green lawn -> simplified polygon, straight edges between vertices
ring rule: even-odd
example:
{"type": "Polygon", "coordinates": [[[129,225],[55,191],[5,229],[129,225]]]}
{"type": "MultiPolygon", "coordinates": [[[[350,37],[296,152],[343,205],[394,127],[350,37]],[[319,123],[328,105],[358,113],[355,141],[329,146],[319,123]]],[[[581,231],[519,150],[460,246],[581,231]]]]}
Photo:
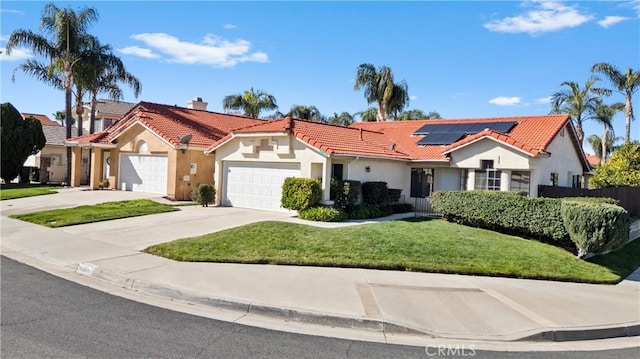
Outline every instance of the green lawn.
{"type": "Polygon", "coordinates": [[[0,188],[0,200],[6,200],[20,198],[43,195],[49,194],[53,194],[58,193],[52,187],[46,186],[39,186],[9,185],[2,185],[0,188]]]}
{"type": "Polygon", "coordinates": [[[150,200],[144,199],[136,200],[113,202],[108,202],[90,206],[81,206],[67,209],[51,210],[19,215],[12,215],[11,217],[37,224],[44,225],[50,227],[59,227],[103,221],[115,219],[147,215],[152,214],[175,211],[180,210],[174,206],[163,204],[150,200]]]}
{"type": "Polygon", "coordinates": [[[198,261],[353,267],[497,276],[597,283],[616,283],[640,265],[640,241],[613,254],[596,258],[589,262],[581,260],[565,250],[535,241],[433,219],[413,221],[395,221],[331,229],[281,222],[261,222],[198,237],[183,239],[150,247],[145,252],[181,261],[198,261]],[[628,265],[620,266],[618,262],[623,256],[628,265]]]}

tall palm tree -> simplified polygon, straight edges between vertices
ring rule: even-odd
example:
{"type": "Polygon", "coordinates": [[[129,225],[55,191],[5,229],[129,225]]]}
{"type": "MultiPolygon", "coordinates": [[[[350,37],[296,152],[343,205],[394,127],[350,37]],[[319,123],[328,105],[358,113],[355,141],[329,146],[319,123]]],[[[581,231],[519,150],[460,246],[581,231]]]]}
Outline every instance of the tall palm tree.
{"type": "MultiPolygon", "coordinates": [[[[611,152],[614,138],[613,127],[612,121],[616,113],[625,109],[625,105],[622,103],[617,103],[610,105],[606,105],[600,101],[599,101],[594,110],[593,119],[603,125],[603,134],[599,141],[601,148],[599,152],[600,154],[601,164],[605,164],[607,155],[611,152]]],[[[591,139],[589,142],[593,145],[594,144],[591,139]]]]}
{"type": "Polygon", "coordinates": [[[393,115],[393,119],[395,120],[400,112],[409,104],[409,100],[408,87],[406,81],[402,81],[393,85],[392,97],[391,97],[387,106],[387,115],[393,115]]]}
{"type": "Polygon", "coordinates": [[[288,117],[292,117],[302,119],[310,120],[318,122],[324,122],[323,119],[324,119],[321,113],[317,107],[313,106],[297,105],[293,105],[290,110],[286,115],[288,117]]]}
{"type": "Polygon", "coordinates": [[[358,66],[354,86],[354,90],[364,89],[365,98],[369,104],[376,102],[378,104],[376,121],[386,121],[387,115],[394,112],[399,108],[402,109],[408,100],[406,82],[402,82],[398,84],[394,83],[393,73],[389,67],[385,66],[376,69],[374,65],[365,63],[358,66]],[[400,93],[404,89],[404,94],[400,93]]]}
{"type": "Polygon", "coordinates": [[[602,149],[606,147],[605,158],[608,158],[611,153],[618,147],[614,145],[616,142],[624,139],[621,137],[616,137],[614,132],[611,130],[606,132],[605,140],[606,142],[604,147],[602,141],[602,137],[594,134],[586,138],[587,143],[590,145],[594,152],[595,157],[600,158],[602,163],[602,149]]]}
{"type": "Polygon", "coordinates": [[[606,76],[614,87],[614,91],[620,93],[625,96],[625,116],[626,120],[625,125],[625,141],[626,143],[630,142],[630,132],[631,122],[634,118],[632,99],[633,94],[640,89],[640,71],[634,71],[629,67],[625,73],[621,72],[617,67],[607,63],[597,63],[592,66],[592,71],[600,73],[606,76]]]}
{"type": "Polygon", "coordinates": [[[331,123],[336,125],[347,126],[351,125],[354,121],[354,116],[347,112],[342,112],[339,114],[334,112],[334,114],[328,118],[328,123],[331,123]]]}
{"type": "Polygon", "coordinates": [[[225,97],[222,102],[224,110],[242,110],[246,117],[258,118],[261,111],[266,110],[274,110],[278,108],[275,97],[269,93],[251,88],[251,89],[245,91],[241,94],[230,95],[225,97]]]}
{"type": "MultiPolygon", "coordinates": [[[[39,75],[35,76],[40,80],[57,87],[60,86],[64,89],[65,95],[66,138],[71,138],[71,132],[72,104],[72,90],[74,85],[73,68],[81,59],[81,51],[91,36],[87,34],[88,27],[98,19],[98,12],[93,8],[83,8],[77,12],[70,8],[59,9],[53,2],[44,6],[41,18],[41,31],[45,32],[49,37],[23,29],[17,29],[12,32],[6,45],[6,51],[9,56],[14,48],[24,46],[32,50],[34,54],[43,57],[49,61],[48,65],[39,61],[27,61],[26,65],[32,66],[39,75]],[[47,79],[40,76],[45,74],[49,74],[47,79]],[[44,68],[47,72],[41,72],[44,68]]],[[[67,183],[71,176],[71,148],[67,147],[67,183]]]]}
{"type": "Polygon", "coordinates": [[[568,87],[553,94],[551,98],[552,104],[552,113],[565,113],[570,115],[575,125],[578,139],[582,148],[584,136],[583,123],[593,112],[600,99],[597,94],[598,90],[594,86],[598,79],[596,78],[590,78],[582,89],[577,82],[566,81],[560,85],[568,87]]]}
{"type": "Polygon", "coordinates": [[[113,54],[112,49],[110,45],[102,45],[96,38],[91,46],[86,52],[85,56],[88,60],[78,67],[78,81],[81,85],[91,96],[91,103],[89,133],[95,133],[95,118],[97,102],[97,97],[99,93],[106,93],[111,100],[118,101],[123,98],[122,91],[118,83],[126,84],[133,89],[134,95],[137,99],[141,91],[141,83],[135,76],[128,72],[120,58],[113,54]]]}

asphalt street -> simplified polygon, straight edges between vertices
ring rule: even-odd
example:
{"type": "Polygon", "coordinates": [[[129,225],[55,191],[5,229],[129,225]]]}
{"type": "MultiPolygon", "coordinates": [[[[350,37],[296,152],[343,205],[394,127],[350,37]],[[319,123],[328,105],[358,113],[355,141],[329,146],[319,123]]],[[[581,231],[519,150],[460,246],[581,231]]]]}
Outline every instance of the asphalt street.
{"type": "Polygon", "coordinates": [[[480,351],[470,347],[412,347],[328,338],[275,331],[229,323],[162,309],[108,294],[67,281],[4,257],[0,257],[1,293],[1,358],[431,358],[470,358],[636,358],[640,357],[640,348],[590,352],[496,352],[480,351]]]}

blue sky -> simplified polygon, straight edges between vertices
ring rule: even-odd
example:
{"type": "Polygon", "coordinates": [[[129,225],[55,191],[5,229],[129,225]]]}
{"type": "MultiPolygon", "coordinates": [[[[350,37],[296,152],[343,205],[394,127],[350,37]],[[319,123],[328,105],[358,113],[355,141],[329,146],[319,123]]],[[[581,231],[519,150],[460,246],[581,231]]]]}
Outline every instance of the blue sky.
{"type": "MultiPolygon", "coordinates": [[[[627,1],[508,1],[314,2],[293,1],[277,2],[179,2],[157,1],[121,2],[108,1],[86,2],[54,2],[60,7],[95,6],[101,18],[90,30],[103,42],[111,45],[130,71],[142,81],[142,94],[137,100],[128,89],[124,101],[135,102],[140,100],[184,106],[189,99],[200,96],[209,103],[209,110],[222,112],[222,97],[253,87],[274,94],[282,112],[287,112],[292,105],[314,105],[325,115],[345,111],[354,113],[368,108],[363,93],[352,90],[357,66],[362,63],[391,66],[397,81],[407,80],[411,97],[409,109],[436,110],[445,118],[456,118],[545,114],[551,109],[547,99],[565,81],[576,81],[582,84],[591,76],[590,69],[595,62],[608,62],[622,69],[640,69],[640,0],[627,1]]],[[[64,95],[20,72],[11,80],[14,69],[30,55],[27,51],[16,49],[11,56],[0,55],[2,84],[0,101],[13,103],[21,112],[52,114],[64,108],[64,95]]],[[[23,1],[1,1],[0,48],[13,30],[19,28],[39,31],[39,19],[45,2],[23,1]]],[[[615,118],[615,129],[618,136],[624,135],[624,115],[615,118]]],[[[601,126],[587,121],[585,134],[601,134],[601,126]]],[[[640,119],[632,123],[632,138],[640,139],[640,119]]],[[[638,92],[633,103],[640,118],[640,96],[638,92]]],[[[622,96],[611,96],[608,101],[622,101],[622,96]]]]}

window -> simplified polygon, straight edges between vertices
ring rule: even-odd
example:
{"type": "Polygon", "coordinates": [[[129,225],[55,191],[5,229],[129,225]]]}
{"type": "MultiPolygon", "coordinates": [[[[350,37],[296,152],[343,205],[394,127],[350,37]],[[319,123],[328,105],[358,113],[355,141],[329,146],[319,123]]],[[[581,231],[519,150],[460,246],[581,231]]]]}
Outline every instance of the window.
{"type": "Polygon", "coordinates": [[[103,121],[103,129],[105,129],[111,126],[117,120],[111,119],[107,119],[106,117],[103,121]]]}
{"type": "Polygon", "coordinates": [[[431,191],[432,175],[433,174],[432,169],[412,168],[411,171],[411,180],[410,197],[415,198],[424,198],[430,196],[431,191]]]}
{"type": "Polygon", "coordinates": [[[461,169],[460,172],[460,190],[467,190],[467,186],[468,170],[466,169],[461,169]]]}
{"type": "Polygon", "coordinates": [[[572,178],[572,187],[575,188],[581,188],[582,186],[582,176],[580,175],[573,175],[572,178]]]}
{"type": "Polygon", "coordinates": [[[522,193],[528,196],[530,192],[530,172],[526,171],[511,171],[511,177],[510,190],[514,192],[522,193]]]}
{"type": "Polygon", "coordinates": [[[490,190],[499,191],[501,187],[501,170],[497,170],[493,168],[493,160],[481,160],[481,170],[475,170],[475,177],[474,190],[490,190]]]}
{"type": "Polygon", "coordinates": [[[336,179],[339,180],[343,180],[343,173],[344,165],[342,164],[332,164],[332,168],[331,177],[336,179]]]}
{"type": "Polygon", "coordinates": [[[553,186],[558,186],[558,184],[559,178],[558,173],[551,173],[550,178],[550,185],[553,186]]]}

